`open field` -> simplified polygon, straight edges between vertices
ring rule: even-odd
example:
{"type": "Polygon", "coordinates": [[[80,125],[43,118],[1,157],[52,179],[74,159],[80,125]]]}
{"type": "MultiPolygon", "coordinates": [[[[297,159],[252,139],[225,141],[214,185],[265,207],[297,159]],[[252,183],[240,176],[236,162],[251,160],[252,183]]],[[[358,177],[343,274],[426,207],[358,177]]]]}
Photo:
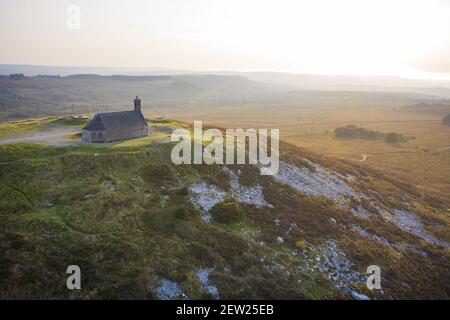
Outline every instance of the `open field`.
{"type": "Polygon", "coordinates": [[[349,105],[335,105],[330,102],[331,106],[320,104],[309,106],[288,107],[242,106],[234,108],[189,109],[189,112],[178,110],[171,112],[166,112],[166,116],[186,121],[201,120],[211,125],[233,128],[280,128],[281,139],[319,154],[345,160],[382,171],[405,182],[416,185],[425,193],[430,192],[438,194],[442,201],[450,205],[450,128],[440,123],[445,113],[409,112],[402,110],[403,103],[349,105]],[[399,144],[388,144],[382,140],[340,139],[334,138],[333,129],[351,124],[382,132],[398,132],[405,136],[415,138],[399,144]]]}

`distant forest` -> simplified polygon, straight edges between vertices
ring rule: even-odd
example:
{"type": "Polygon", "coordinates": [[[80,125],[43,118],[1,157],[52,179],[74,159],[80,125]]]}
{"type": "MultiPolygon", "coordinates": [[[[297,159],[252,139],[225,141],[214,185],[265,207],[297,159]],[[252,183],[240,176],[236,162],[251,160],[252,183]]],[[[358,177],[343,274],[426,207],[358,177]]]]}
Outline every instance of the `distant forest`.
{"type": "Polygon", "coordinates": [[[406,138],[402,134],[394,132],[383,133],[383,132],[365,129],[365,128],[352,125],[348,125],[344,127],[339,127],[334,130],[335,138],[358,139],[374,140],[383,139],[387,143],[399,143],[407,141],[409,139],[414,139],[414,137],[410,137],[406,138]]]}

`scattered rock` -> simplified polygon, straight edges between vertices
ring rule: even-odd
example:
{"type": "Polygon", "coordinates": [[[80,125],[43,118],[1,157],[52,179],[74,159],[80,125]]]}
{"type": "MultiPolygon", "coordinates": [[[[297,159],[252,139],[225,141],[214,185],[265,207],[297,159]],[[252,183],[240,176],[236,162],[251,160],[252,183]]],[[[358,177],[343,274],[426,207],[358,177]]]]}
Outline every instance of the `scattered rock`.
{"type": "Polygon", "coordinates": [[[169,300],[178,298],[189,299],[179,287],[177,283],[166,279],[162,279],[161,286],[154,289],[154,291],[158,296],[161,300],[169,300]]]}
{"type": "Polygon", "coordinates": [[[367,296],[363,294],[357,292],[353,290],[352,292],[351,290],[351,293],[352,297],[356,300],[369,300],[371,299],[367,296]]]}
{"type": "Polygon", "coordinates": [[[275,180],[288,185],[295,189],[314,197],[321,196],[326,196],[337,201],[343,198],[360,197],[347,183],[345,177],[332,171],[324,169],[323,167],[317,164],[310,162],[314,166],[315,170],[313,171],[305,167],[300,168],[280,160],[280,165],[279,172],[273,176],[275,180]]]}
{"type": "Polygon", "coordinates": [[[353,225],[353,230],[357,231],[362,237],[370,239],[379,243],[385,246],[390,248],[394,248],[395,246],[390,243],[387,239],[381,236],[371,234],[368,231],[361,227],[357,225],[353,225]]]}
{"type": "Polygon", "coordinates": [[[203,213],[201,217],[201,220],[207,223],[209,223],[211,220],[211,214],[209,213],[203,213]]]}
{"type": "Polygon", "coordinates": [[[51,202],[46,200],[43,200],[42,203],[44,207],[49,208],[54,206],[55,205],[51,202]]]}
{"type": "Polygon", "coordinates": [[[399,209],[394,209],[394,216],[391,222],[404,231],[408,232],[417,236],[423,239],[428,242],[445,248],[449,248],[449,244],[447,242],[439,240],[435,236],[423,229],[423,224],[419,217],[412,213],[405,210],[399,209]]]}
{"type": "Polygon", "coordinates": [[[82,199],[85,200],[90,200],[95,198],[101,195],[101,193],[97,193],[95,194],[88,194],[83,196],[82,199]]]}
{"type": "Polygon", "coordinates": [[[115,192],[116,190],[116,188],[113,182],[109,180],[104,180],[103,183],[106,189],[110,192],[115,192]]]}
{"type": "Polygon", "coordinates": [[[215,270],[212,268],[202,268],[197,271],[197,276],[199,280],[202,285],[202,287],[206,289],[210,295],[216,299],[219,299],[219,293],[218,289],[209,282],[209,275],[215,270]]]}
{"type": "Polygon", "coordinates": [[[354,215],[361,218],[366,219],[370,218],[373,215],[370,212],[361,206],[357,206],[356,209],[352,209],[352,211],[353,215],[354,215]]]}
{"type": "Polygon", "coordinates": [[[326,245],[319,247],[319,254],[315,256],[314,269],[317,269],[321,272],[327,274],[334,287],[344,292],[348,292],[349,288],[354,285],[357,284],[365,283],[366,279],[365,275],[352,270],[353,264],[347,258],[345,254],[337,249],[336,241],[327,241],[326,245]]]}
{"type": "Polygon", "coordinates": [[[202,218],[203,221],[209,222],[210,216],[207,214],[211,208],[215,205],[224,201],[225,196],[225,192],[220,189],[214,185],[210,184],[202,183],[191,185],[189,189],[191,196],[190,200],[201,210],[203,210],[206,214],[202,218]]]}
{"type": "Polygon", "coordinates": [[[262,186],[258,185],[254,186],[244,186],[239,183],[238,176],[231,170],[224,165],[223,169],[226,174],[230,177],[230,183],[232,191],[232,196],[235,200],[240,202],[254,205],[258,207],[273,207],[265,201],[263,194],[263,190],[262,186]]]}

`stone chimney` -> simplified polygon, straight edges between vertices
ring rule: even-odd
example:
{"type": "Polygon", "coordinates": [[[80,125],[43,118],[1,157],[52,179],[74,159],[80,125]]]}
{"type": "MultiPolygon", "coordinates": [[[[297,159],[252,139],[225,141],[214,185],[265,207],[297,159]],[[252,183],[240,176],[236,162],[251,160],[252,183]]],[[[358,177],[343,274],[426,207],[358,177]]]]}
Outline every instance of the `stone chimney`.
{"type": "Polygon", "coordinates": [[[137,95],[136,98],[134,100],[134,111],[137,112],[141,112],[141,101],[137,95]]]}

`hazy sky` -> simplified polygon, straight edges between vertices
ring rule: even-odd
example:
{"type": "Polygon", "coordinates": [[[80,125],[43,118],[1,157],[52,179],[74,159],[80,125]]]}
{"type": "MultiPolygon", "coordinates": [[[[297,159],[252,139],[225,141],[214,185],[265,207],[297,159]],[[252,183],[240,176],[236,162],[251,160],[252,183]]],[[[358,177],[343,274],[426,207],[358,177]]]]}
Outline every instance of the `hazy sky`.
{"type": "Polygon", "coordinates": [[[0,63],[85,66],[161,67],[176,69],[205,70],[264,70],[332,74],[385,74],[416,77],[450,77],[450,0],[238,0],[38,0],[0,0],[0,63]],[[69,5],[77,5],[81,10],[80,30],[70,30],[67,26],[68,15],[66,11],[69,5]]]}

